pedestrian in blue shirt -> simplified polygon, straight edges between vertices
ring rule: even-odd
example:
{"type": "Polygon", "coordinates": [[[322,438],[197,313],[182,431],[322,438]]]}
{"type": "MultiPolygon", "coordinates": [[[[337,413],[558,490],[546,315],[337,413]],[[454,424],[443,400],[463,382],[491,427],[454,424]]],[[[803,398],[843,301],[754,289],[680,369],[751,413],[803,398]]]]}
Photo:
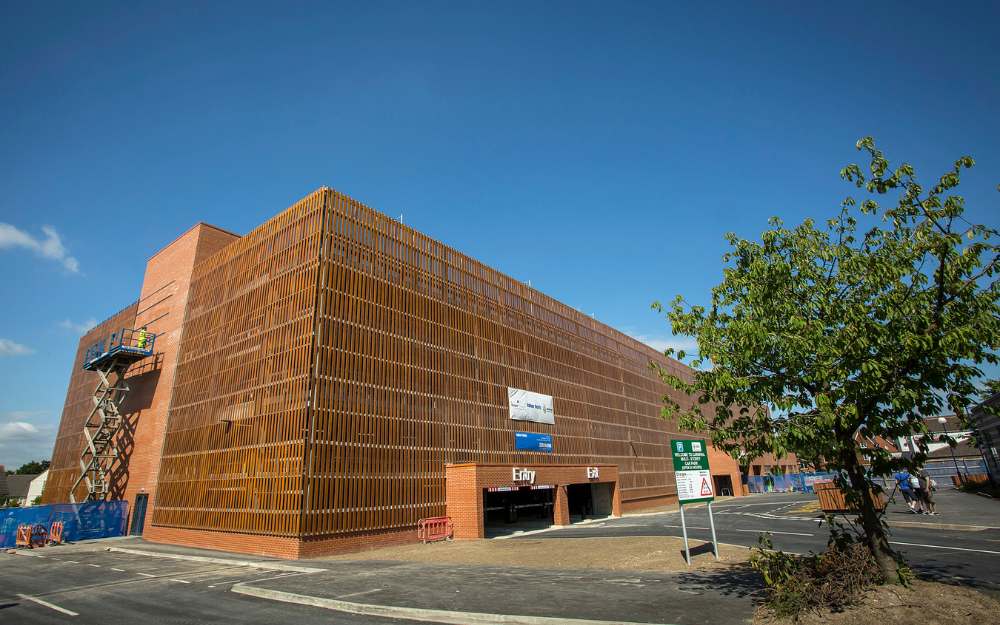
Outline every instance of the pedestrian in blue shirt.
{"type": "Polygon", "coordinates": [[[919,514],[923,512],[920,506],[919,500],[912,485],[911,476],[906,470],[902,470],[894,475],[899,489],[903,497],[909,508],[910,513],[919,514]]]}

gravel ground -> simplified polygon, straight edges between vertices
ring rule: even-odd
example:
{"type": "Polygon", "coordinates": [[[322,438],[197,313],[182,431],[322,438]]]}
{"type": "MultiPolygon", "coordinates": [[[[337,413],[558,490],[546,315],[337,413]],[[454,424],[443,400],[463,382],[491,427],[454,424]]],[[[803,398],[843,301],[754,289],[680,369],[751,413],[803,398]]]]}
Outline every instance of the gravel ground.
{"type": "Polygon", "coordinates": [[[705,571],[745,564],[749,558],[750,549],[720,544],[720,559],[716,560],[707,543],[691,541],[692,565],[688,566],[684,560],[682,539],[669,537],[621,537],[619,538],[541,539],[450,541],[394,547],[365,552],[324,557],[320,560],[378,560],[472,564],[664,571],[705,571]]]}
{"type": "Polygon", "coordinates": [[[1000,603],[995,598],[970,589],[931,582],[913,581],[909,588],[898,586],[884,586],[866,592],[857,605],[836,612],[827,610],[802,614],[796,619],[786,618],[780,619],[769,616],[767,608],[759,607],[753,624],[758,625],[984,625],[1000,623],[1000,603]]]}

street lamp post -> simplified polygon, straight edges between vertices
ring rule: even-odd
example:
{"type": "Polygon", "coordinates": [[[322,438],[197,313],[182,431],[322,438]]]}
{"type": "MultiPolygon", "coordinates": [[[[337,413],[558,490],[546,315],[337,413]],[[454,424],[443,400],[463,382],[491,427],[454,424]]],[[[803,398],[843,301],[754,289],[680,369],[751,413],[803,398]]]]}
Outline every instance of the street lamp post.
{"type": "MultiPolygon", "coordinates": [[[[964,482],[964,477],[961,472],[955,456],[953,447],[948,442],[949,449],[951,453],[956,469],[957,473],[959,477],[959,482],[964,482]]],[[[950,438],[947,430],[945,417],[939,417],[937,420],[939,424],[941,424],[946,438],[950,438]]]]}
{"type": "Polygon", "coordinates": [[[987,450],[980,436],[973,419],[970,424],[975,441],[986,468],[986,473],[992,489],[996,490],[997,486],[994,479],[991,465],[986,456],[987,450]]]}

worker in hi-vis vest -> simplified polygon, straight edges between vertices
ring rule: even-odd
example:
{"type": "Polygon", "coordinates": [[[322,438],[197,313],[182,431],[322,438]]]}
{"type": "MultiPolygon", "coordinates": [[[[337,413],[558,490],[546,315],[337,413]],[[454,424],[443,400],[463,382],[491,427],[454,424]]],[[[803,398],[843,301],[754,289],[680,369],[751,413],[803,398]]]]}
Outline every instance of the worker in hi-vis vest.
{"type": "Polygon", "coordinates": [[[140,349],[145,349],[147,341],[147,334],[145,325],[140,330],[138,343],[137,346],[140,349]]]}

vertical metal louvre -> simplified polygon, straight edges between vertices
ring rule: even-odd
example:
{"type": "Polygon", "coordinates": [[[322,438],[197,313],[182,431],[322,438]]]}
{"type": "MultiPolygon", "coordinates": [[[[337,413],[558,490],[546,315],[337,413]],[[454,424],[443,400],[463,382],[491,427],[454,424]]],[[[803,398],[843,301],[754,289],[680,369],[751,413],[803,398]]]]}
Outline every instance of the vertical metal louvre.
{"type": "Polygon", "coordinates": [[[617,464],[624,502],[674,495],[668,443],[675,426],[658,418],[665,387],[648,368],[650,359],[683,376],[691,371],[642,344],[331,189],[323,188],[194,267],[164,442],[152,519],[153,525],[311,539],[414,527],[419,519],[445,514],[445,463],[617,464]],[[509,420],[506,388],[510,386],[554,396],[556,426],[509,420]],[[514,451],[514,430],[553,434],[553,453],[514,451]]]}
{"type": "Polygon", "coordinates": [[[358,532],[401,529],[414,526],[420,518],[445,514],[444,464],[466,462],[567,464],[618,464],[624,501],[674,494],[668,445],[676,426],[659,418],[662,395],[669,391],[647,367],[652,359],[679,374],[690,375],[687,368],[640,343],[333,190],[328,190],[316,314],[313,413],[309,436],[302,535],[315,538],[358,532]],[[555,397],[556,426],[510,421],[507,404],[508,385],[555,397]],[[554,453],[514,451],[514,430],[553,433],[554,453]]]}
{"type": "Polygon", "coordinates": [[[300,535],[303,463],[318,261],[324,192],[318,191],[194,267],[164,443],[152,520],[155,525],[293,537],[300,535]]]}

